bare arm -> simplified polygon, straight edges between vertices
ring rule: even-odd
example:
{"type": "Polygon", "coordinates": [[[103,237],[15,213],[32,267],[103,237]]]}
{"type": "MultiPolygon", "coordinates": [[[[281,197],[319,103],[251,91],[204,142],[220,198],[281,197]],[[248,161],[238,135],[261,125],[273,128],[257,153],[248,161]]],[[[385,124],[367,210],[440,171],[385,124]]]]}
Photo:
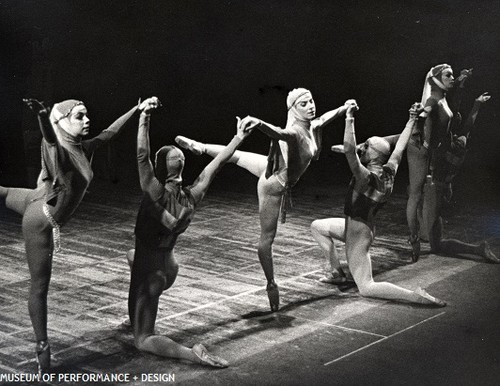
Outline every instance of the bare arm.
{"type": "Polygon", "coordinates": [[[164,194],[164,187],[158,180],[155,175],[153,166],[150,159],[150,141],[149,137],[150,119],[150,110],[158,107],[159,101],[155,96],[146,100],[141,105],[144,109],[140,115],[138,132],[137,137],[137,156],[140,186],[144,194],[147,194],[153,203],[153,209],[149,214],[158,220],[164,226],[171,230],[177,225],[179,219],[183,217],[186,213],[180,213],[178,220],[156,201],[164,194]]]}
{"type": "Polygon", "coordinates": [[[358,182],[363,182],[363,180],[368,180],[370,173],[367,168],[363,166],[360,160],[356,150],[356,141],[354,127],[354,118],[353,113],[358,107],[354,105],[349,107],[346,113],[345,127],[344,136],[344,143],[343,141],[344,150],[349,166],[354,176],[358,182]]]}
{"type": "Polygon", "coordinates": [[[139,176],[141,190],[145,193],[149,194],[153,201],[158,194],[158,190],[162,187],[161,183],[156,179],[153,166],[150,159],[150,141],[149,137],[150,117],[149,113],[144,112],[140,114],[139,127],[137,137],[137,157],[139,176]]]}
{"type": "Polygon", "coordinates": [[[319,129],[326,125],[335,119],[336,119],[341,116],[345,115],[348,109],[349,105],[354,104],[356,103],[354,99],[348,99],[344,104],[344,105],[332,110],[325,113],[315,120],[319,122],[317,124],[313,126],[315,129],[319,129]]]}
{"type": "Polygon", "coordinates": [[[191,192],[197,205],[202,200],[214,178],[224,165],[229,160],[245,138],[250,134],[254,127],[249,128],[241,124],[241,120],[238,118],[237,129],[237,133],[226,147],[207,165],[192,185],[191,192]]]}

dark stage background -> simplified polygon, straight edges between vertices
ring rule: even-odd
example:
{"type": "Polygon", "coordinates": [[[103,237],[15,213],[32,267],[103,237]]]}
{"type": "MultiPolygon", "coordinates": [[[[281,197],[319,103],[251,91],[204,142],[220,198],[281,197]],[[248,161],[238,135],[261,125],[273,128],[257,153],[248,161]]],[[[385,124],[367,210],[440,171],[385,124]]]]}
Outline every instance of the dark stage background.
{"type": "MultiPolygon", "coordinates": [[[[0,183],[32,187],[39,163],[39,138],[35,119],[22,105],[22,97],[36,97],[51,103],[70,98],[83,99],[89,110],[93,136],[136,103],[139,97],[158,96],[165,106],[154,115],[152,126],[152,149],[171,143],[178,134],[216,143],[228,143],[235,131],[235,116],[253,115],[282,127],[286,121],[286,94],[293,87],[308,87],[315,97],[318,115],[341,105],[347,98],[356,98],[361,108],[356,120],[358,138],[396,133],[405,125],[409,105],[420,99],[425,76],[431,66],[445,62],[453,66],[456,74],[463,68],[475,68],[464,105],[468,111],[475,96],[486,90],[493,96],[479,113],[473,146],[455,189],[458,200],[488,200],[496,204],[500,164],[498,112],[500,108],[499,77],[499,39],[500,1],[461,1],[294,1],[276,0],[254,1],[62,1],[11,0],[0,2],[1,19],[0,118],[0,183]]],[[[95,177],[118,183],[136,184],[135,148],[136,120],[113,144],[95,156],[95,177]]],[[[319,161],[311,165],[300,184],[316,184],[322,188],[347,185],[349,175],[343,156],[329,153],[330,145],[342,141],[344,119],[339,119],[325,130],[323,153],[319,161]]],[[[228,165],[214,184],[227,189],[255,190],[256,178],[232,165],[228,165]]],[[[268,147],[268,138],[256,131],[240,149],[266,154],[268,147]]],[[[208,159],[187,155],[186,182],[193,180],[208,159]]],[[[401,169],[397,189],[404,192],[407,178],[405,163],[401,169]]]]}

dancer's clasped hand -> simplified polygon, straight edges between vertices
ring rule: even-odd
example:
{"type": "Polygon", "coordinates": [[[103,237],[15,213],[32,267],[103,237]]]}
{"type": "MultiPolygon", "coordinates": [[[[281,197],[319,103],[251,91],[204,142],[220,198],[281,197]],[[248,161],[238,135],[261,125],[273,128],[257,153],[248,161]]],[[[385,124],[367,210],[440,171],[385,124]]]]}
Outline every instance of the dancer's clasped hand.
{"type": "Polygon", "coordinates": [[[352,99],[348,99],[344,104],[344,105],[347,109],[346,114],[346,118],[353,118],[354,114],[354,112],[359,110],[359,106],[357,104],[356,100],[352,99]]]}
{"type": "Polygon", "coordinates": [[[153,97],[148,98],[143,101],[139,104],[138,109],[144,113],[149,113],[151,109],[152,110],[162,106],[161,102],[160,101],[157,97],[153,96],[153,97]]]}
{"type": "Polygon", "coordinates": [[[247,118],[253,118],[248,116],[243,119],[237,116],[236,118],[237,120],[237,136],[243,139],[249,136],[254,129],[259,123],[260,125],[260,121],[255,118],[252,119],[259,121],[256,123],[247,118]]]}

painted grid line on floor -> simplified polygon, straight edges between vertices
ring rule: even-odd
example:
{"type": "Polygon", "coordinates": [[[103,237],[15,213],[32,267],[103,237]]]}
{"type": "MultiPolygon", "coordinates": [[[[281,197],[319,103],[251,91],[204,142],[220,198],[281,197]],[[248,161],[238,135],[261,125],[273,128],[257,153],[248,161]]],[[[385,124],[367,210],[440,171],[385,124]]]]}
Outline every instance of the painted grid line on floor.
{"type": "Polygon", "coordinates": [[[381,339],[359,348],[349,353],[328,362],[324,363],[324,367],[334,363],[346,358],[354,354],[364,350],[372,346],[382,342],[402,333],[407,331],[419,325],[438,317],[446,313],[444,311],[440,313],[432,316],[417,323],[392,334],[381,339]]]}

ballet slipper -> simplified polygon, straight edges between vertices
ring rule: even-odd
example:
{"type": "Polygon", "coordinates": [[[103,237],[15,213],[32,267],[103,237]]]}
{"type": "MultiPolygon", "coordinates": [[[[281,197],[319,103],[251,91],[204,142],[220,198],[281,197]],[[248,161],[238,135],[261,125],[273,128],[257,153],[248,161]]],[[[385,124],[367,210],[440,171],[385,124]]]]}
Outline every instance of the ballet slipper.
{"type": "Polygon", "coordinates": [[[181,147],[190,151],[196,155],[202,155],[204,152],[204,147],[201,143],[188,138],[183,136],[176,136],[175,141],[181,147]]]}
{"type": "Polygon", "coordinates": [[[279,310],[279,302],[280,304],[279,295],[279,290],[277,284],[273,282],[274,283],[268,283],[266,289],[270,305],[271,311],[275,312],[279,310]]]}
{"type": "Polygon", "coordinates": [[[50,346],[47,340],[44,340],[37,342],[35,347],[36,357],[38,368],[38,373],[40,377],[45,373],[47,373],[50,368],[51,354],[50,346]]]}
{"type": "Polygon", "coordinates": [[[417,301],[422,304],[432,305],[438,307],[444,307],[446,306],[446,302],[442,300],[432,296],[423,289],[419,287],[413,292],[419,297],[417,301]]]}
{"type": "Polygon", "coordinates": [[[488,262],[497,264],[500,263],[500,259],[494,254],[488,242],[487,241],[483,241],[480,245],[482,250],[482,255],[488,262]]]}
{"type": "Polygon", "coordinates": [[[213,354],[209,353],[207,349],[201,344],[196,344],[192,347],[192,351],[200,361],[200,363],[206,365],[219,368],[226,368],[230,365],[227,361],[213,354]]]}
{"type": "Polygon", "coordinates": [[[412,249],[412,254],[411,258],[413,263],[417,262],[419,260],[420,252],[420,238],[416,235],[412,236],[411,234],[407,242],[411,245],[412,249]]]}

